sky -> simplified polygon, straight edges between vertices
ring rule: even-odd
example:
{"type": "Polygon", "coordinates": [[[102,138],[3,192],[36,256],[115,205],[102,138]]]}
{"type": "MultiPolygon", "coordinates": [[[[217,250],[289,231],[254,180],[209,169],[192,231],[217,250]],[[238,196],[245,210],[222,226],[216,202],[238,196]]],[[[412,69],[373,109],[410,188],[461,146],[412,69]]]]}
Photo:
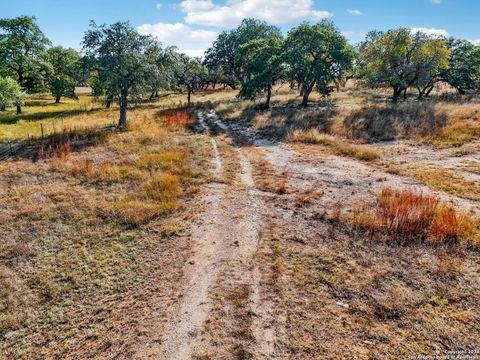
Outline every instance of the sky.
{"type": "Polygon", "coordinates": [[[237,26],[243,18],[252,17],[264,20],[280,27],[285,34],[293,27],[302,22],[307,21],[312,23],[327,18],[333,21],[352,44],[361,41],[367,32],[374,29],[385,30],[401,27],[406,27],[431,34],[453,36],[480,43],[480,28],[479,24],[480,0],[283,0],[84,0],[80,1],[66,0],[0,0],[0,18],[8,18],[24,15],[35,16],[41,29],[54,45],[60,45],[80,50],[83,35],[88,28],[90,19],[98,24],[128,21],[141,33],[154,35],[165,45],[175,45],[182,51],[192,56],[201,56],[220,32],[237,26]]]}

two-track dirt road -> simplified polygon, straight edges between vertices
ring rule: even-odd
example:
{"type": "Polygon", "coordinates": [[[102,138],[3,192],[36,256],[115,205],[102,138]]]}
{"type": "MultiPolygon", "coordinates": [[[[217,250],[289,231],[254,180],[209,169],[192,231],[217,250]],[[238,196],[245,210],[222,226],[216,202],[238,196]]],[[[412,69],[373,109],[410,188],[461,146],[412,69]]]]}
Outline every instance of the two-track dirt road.
{"type": "MultiPolygon", "coordinates": [[[[212,174],[221,181],[222,171],[226,160],[213,133],[222,133],[231,138],[241,172],[233,183],[218,181],[208,185],[202,196],[198,211],[191,221],[192,254],[187,264],[181,293],[174,308],[173,314],[162,327],[164,331],[158,335],[159,341],[147,342],[137,345],[136,358],[179,359],[206,359],[239,358],[271,359],[284,357],[279,338],[285,334],[284,315],[280,309],[276,309],[275,294],[270,285],[268,272],[271,265],[262,263],[268,246],[262,243],[263,233],[273,218],[281,222],[281,218],[290,219],[296,211],[284,204],[294,200],[300,192],[313,192],[320,194],[315,199],[315,208],[320,209],[331,209],[337,204],[347,206],[359,201],[369,201],[374,199],[379,190],[387,186],[396,187],[416,187],[425,191],[431,191],[411,179],[383,172],[377,168],[356,160],[331,155],[319,154],[306,146],[277,143],[261,137],[257,132],[234,123],[224,123],[214,111],[207,113],[198,111],[199,128],[209,135],[212,148],[212,174]],[[259,185],[260,177],[266,172],[285,174],[287,191],[279,201],[279,195],[261,189],[259,185]]],[[[443,194],[439,195],[462,208],[471,205],[468,201],[443,194]]],[[[150,329],[155,329],[155,320],[151,319],[150,329]]]]}

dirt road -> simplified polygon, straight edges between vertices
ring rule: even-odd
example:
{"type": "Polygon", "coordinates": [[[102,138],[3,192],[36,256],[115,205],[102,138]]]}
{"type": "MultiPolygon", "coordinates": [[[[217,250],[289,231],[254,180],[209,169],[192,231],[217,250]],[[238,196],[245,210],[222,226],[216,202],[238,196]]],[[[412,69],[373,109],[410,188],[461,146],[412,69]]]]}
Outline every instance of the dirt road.
{"type": "MultiPolygon", "coordinates": [[[[191,222],[193,246],[192,255],[187,264],[184,284],[174,312],[158,342],[145,344],[137,352],[138,358],[188,359],[253,358],[258,359],[282,358],[283,354],[282,343],[286,331],[284,311],[276,306],[276,297],[272,279],[275,264],[266,264],[264,258],[276,250],[264,242],[264,232],[275,222],[290,221],[299,224],[306,219],[298,216],[294,204],[300,193],[317,194],[314,198],[316,209],[333,209],[338,203],[345,207],[359,201],[372,201],[380,189],[387,186],[396,187],[417,187],[425,191],[430,190],[411,179],[383,172],[376,168],[355,160],[316,152],[307,146],[276,143],[264,138],[254,131],[234,123],[224,123],[213,110],[207,114],[198,111],[199,126],[210,135],[212,148],[212,174],[220,180],[225,159],[213,134],[222,133],[233,139],[238,163],[242,171],[233,183],[214,182],[210,184],[204,193],[197,213],[191,222]],[[266,174],[283,178],[286,186],[282,191],[267,191],[260,185],[266,174]]],[[[444,194],[439,195],[461,207],[472,205],[467,201],[444,194]]]]}

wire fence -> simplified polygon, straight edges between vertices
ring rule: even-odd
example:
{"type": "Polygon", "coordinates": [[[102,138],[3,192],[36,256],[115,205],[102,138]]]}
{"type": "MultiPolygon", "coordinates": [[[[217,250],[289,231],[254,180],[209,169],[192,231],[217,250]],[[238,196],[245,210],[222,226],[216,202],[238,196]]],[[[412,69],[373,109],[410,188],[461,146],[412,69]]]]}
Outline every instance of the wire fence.
{"type": "MultiPolygon", "coordinates": [[[[7,141],[0,143],[0,162],[14,156],[24,155],[35,156],[41,148],[47,148],[53,136],[62,134],[67,135],[72,132],[93,130],[110,129],[116,126],[112,123],[104,126],[100,129],[95,126],[90,127],[86,126],[78,127],[65,127],[63,118],[67,114],[73,112],[78,112],[78,110],[68,110],[52,118],[50,127],[49,121],[45,122],[39,123],[39,131],[37,136],[28,135],[26,138],[7,141]]],[[[178,103],[172,104],[159,105],[157,109],[161,111],[172,110],[178,110],[188,108],[196,104],[189,104],[180,100],[178,103]]]]}

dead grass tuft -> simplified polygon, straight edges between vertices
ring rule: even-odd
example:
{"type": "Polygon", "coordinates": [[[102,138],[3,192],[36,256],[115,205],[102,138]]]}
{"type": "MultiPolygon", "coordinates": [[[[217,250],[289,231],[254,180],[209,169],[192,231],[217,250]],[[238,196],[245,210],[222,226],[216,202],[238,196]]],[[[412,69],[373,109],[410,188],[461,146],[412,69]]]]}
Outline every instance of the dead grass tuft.
{"type": "Polygon", "coordinates": [[[358,204],[352,208],[351,221],[357,228],[368,231],[372,235],[384,234],[389,242],[403,245],[418,242],[424,242],[453,245],[463,243],[475,247],[479,244],[475,239],[476,228],[471,218],[466,214],[457,212],[452,208],[444,204],[436,197],[411,190],[396,190],[389,188],[385,188],[379,194],[374,208],[367,204],[358,204]]]}

